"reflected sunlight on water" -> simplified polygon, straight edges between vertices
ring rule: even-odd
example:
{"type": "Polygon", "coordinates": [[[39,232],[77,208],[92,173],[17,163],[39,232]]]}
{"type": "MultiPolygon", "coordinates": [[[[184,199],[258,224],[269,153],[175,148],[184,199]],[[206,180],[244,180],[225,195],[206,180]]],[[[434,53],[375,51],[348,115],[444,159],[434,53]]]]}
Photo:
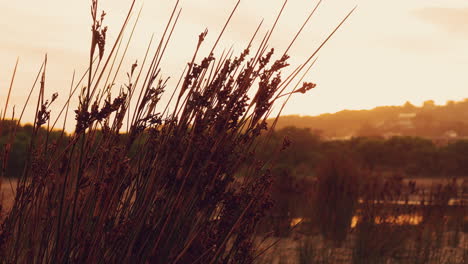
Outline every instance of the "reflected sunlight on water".
{"type": "MultiPolygon", "coordinates": [[[[418,225],[423,221],[423,217],[421,215],[409,214],[399,214],[401,215],[383,217],[377,216],[374,220],[375,224],[385,224],[404,225],[418,225]]],[[[352,228],[356,227],[360,220],[360,216],[354,216],[352,220],[351,228],[352,226],[352,228]]]]}
{"type": "Polygon", "coordinates": [[[292,218],[290,223],[290,227],[292,228],[296,226],[302,222],[303,220],[303,218],[292,218]]]}
{"type": "MultiPolygon", "coordinates": [[[[374,220],[375,224],[383,224],[388,223],[386,224],[403,225],[418,225],[423,221],[423,217],[421,215],[409,214],[399,214],[401,215],[394,216],[380,217],[376,217],[374,220]]],[[[302,218],[292,218],[290,222],[290,227],[295,227],[304,221],[306,221],[306,219],[302,218]]],[[[359,222],[361,218],[360,216],[354,215],[351,221],[351,228],[355,228],[359,222]]]]}

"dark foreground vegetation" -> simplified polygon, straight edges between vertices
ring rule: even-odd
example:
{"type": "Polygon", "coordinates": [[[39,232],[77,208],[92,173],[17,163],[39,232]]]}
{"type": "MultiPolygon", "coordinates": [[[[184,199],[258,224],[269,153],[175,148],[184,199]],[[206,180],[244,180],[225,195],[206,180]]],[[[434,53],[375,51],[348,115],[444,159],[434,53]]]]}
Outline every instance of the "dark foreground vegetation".
{"type": "Polygon", "coordinates": [[[400,174],[384,175],[360,168],[348,157],[336,153],[330,155],[319,165],[314,178],[296,178],[284,173],[274,184],[272,194],[274,205],[263,226],[274,226],[275,235],[283,238],[271,247],[263,259],[264,263],[357,263],[465,263],[468,258],[467,238],[468,226],[467,210],[468,184],[467,179],[454,179],[428,183],[419,179],[405,181],[400,174]]]}
{"type": "MultiPolygon", "coordinates": [[[[302,232],[297,255],[287,257],[305,263],[321,261],[316,256],[323,255],[322,249],[342,248],[352,238],[352,262],[357,263],[379,263],[408,252],[411,263],[426,263],[433,260],[445,231],[453,232],[453,248],[466,234],[462,189],[457,182],[450,182],[425,194],[413,183],[404,184],[401,175],[386,175],[395,169],[404,173],[416,172],[406,164],[420,164],[423,151],[434,152],[441,171],[416,170],[417,174],[465,174],[461,153],[466,153],[466,141],[439,148],[424,139],[411,138],[377,139],[360,138],[347,141],[324,141],[307,130],[291,128],[274,132],[276,118],[266,124],[274,105],[283,106],[292,94],[307,92],[316,86],[303,80],[321,46],[287,76],[281,76],[288,64],[288,49],[278,54],[267,45],[276,24],[263,36],[259,47],[248,46],[237,57],[230,51],[215,57],[217,41],[206,57],[198,54],[208,31],[199,34],[193,57],[175,87],[170,88],[160,64],[180,14],[177,2],[153,54],[148,52],[140,64],[129,65],[126,83],[116,90],[112,77],[121,69],[120,64],[130,39],[125,39],[123,34],[131,25],[132,4],[115,43],[106,43],[105,13],[98,13],[98,0],[92,2],[92,39],[88,69],[80,80],[72,84],[68,100],[78,94],[79,107],[75,110],[74,132],[65,134],[68,103],[55,113],[50,109],[58,94],[46,98],[47,57],[43,63],[25,105],[37,107],[33,125],[21,126],[23,111],[7,120],[8,97],[3,111],[0,125],[1,179],[11,186],[14,197],[12,203],[2,202],[0,209],[0,263],[244,263],[263,262],[264,258],[282,256],[270,250],[296,231],[302,232]],[[399,215],[422,216],[417,228],[400,225],[399,215]],[[461,159],[449,167],[445,167],[445,154],[461,159]],[[422,199],[417,207],[410,203],[412,195],[422,199]],[[312,234],[322,239],[317,243],[309,239],[312,234]],[[381,150],[386,154],[376,159],[381,150]]],[[[252,40],[260,35],[260,24],[253,33],[252,40]]],[[[334,34],[346,17],[330,35],[334,34]]]]}
{"type": "MultiPolygon", "coordinates": [[[[14,190],[14,202],[3,217],[0,229],[0,262],[5,263],[252,263],[262,254],[254,244],[258,234],[255,229],[272,204],[269,194],[273,176],[267,166],[254,156],[256,140],[267,128],[266,121],[274,105],[282,106],[294,93],[304,93],[316,86],[302,80],[311,67],[317,53],[349,15],[339,24],[316,50],[285,77],[281,73],[288,65],[288,51],[296,39],[293,34],[291,44],[285,51],[277,53],[268,43],[286,3],[278,14],[278,18],[270,29],[261,34],[261,22],[252,32],[252,41],[236,56],[233,51],[217,52],[217,40],[208,54],[198,54],[208,32],[204,31],[198,36],[193,55],[178,83],[168,87],[168,81],[160,64],[168,45],[173,45],[170,40],[180,15],[180,9],[177,1],[159,42],[150,43],[141,64],[136,63],[127,67],[128,80],[119,87],[115,87],[117,73],[125,67],[122,62],[138,18],[133,1],[115,42],[109,45],[106,41],[105,13],[98,10],[98,0],[92,0],[92,37],[88,68],[82,78],[72,83],[69,100],[78,94],[79,106],[75,110],[75,130],[68,137],[64,132],[69,103],[64,105],[61,111],[51,112],[57,93],[47,99],[47,55],[24,107],[36,106],[35,119],[31,127],[19,128],[24,110],[14,112],[12,122],[2,122],[1,133],[6,140],[2,142],[2,176],[6,176],[9,164],[21,171],[14,190]],[[235,176],[247,159],[253,161],[243,172],[242,180],[237,182],[235,176]],[[28,149],[22,160],[11,156],[22,147],[28,149]],[[251,47],[254,38],[261,38],[259,46],[251,47]],[[62,127],[58,133],[53,130],[62,127]]],[[[2,115],[3,121],[11,111],[7,97],[2,115]]],[[[230,15],[219,36],[219,41],[230,19],[230,15]]],[[[8,92],[25,92],[12,89],[8,92]]]]}
{"type": "Polygon", "coordinates": [[[395,137],[387,139],[380,137],[359,137],[346,140],[324,140],[310,130],[287,127],[274,132],[272,143],[262,145],[260,153],[265,153],[264,158],[271,162],[271,169],[275,179],[272,190],[273,205],[262,226],[273,227],[274,236],[283,237],[270,248],[263,261],[281,263],[463,263],[468,259],[468,220],[467,216],[468,180],[467,173],[468,141],[458,140],[439,146],[433,140],[414,137],[395,137]],[[269,154],[276,148],[282,148],[286,145],[284,149],[276,155],[269,154]]]}

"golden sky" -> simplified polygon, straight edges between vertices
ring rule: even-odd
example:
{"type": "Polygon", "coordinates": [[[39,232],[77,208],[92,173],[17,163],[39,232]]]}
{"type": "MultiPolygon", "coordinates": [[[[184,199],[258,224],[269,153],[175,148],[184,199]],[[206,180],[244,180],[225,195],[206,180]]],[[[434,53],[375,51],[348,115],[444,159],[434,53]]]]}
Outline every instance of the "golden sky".
{"type": "MultiPolygon", "coordinates": [[[[448,100],[458,100],[468,97],[468,0],[324,0],[291,52],[292,64],[302,62],[353,7],[358,6],[356,11],[319,54],[319,59],[306,79],[318,84],[317,88],[308,94],[294,97],[283,114],[312,115],[346,109],[361,109],[384,105],[399,105],[408,100],[417,105],[430,98],[441,104],[448,100]]],[[[20,60],[15,87],[10,105],[22,106],[45,53],[49,54],[47,95],[59,91],[58,105],[62,105],[68,91],[73,70],[81,74],[86,68],[90,37],[90,1],[40,0],[0,0],[0,105],[2,109],[17,56],[20,60]]],[[[207,43],[213,43],[237,0],[182,0],[182,15],[163,63],[163,73],[177,79],[193,52],[199,33],[208,28],[207,43]]],[[[263,33],[270,27],[284,0],[243,0],[217,52],[233,46],[236,52],[241,52],[261,19],[265,19],[263,33]]],[[[141,60],[151,35],[161,33],[175,0],[137,0],[137,9],[144,3],[142,16],[128,55],[127,68],[137,59],[141,60]]],[[[289,0],[286,10],[270,44],[282,52],[317,2],[306,0],[289,0]]],[[[129,5],[130,0],[100,0],[100,7],[108,13],[105,24],[109,26],[108,42],[115,40],[119,26],[129,5]]]]}

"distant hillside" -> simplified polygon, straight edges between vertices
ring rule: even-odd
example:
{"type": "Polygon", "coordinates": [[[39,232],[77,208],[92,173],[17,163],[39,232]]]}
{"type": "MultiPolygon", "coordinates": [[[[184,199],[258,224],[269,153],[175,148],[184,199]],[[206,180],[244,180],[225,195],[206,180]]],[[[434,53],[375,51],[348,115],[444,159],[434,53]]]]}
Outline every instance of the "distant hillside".
{"type": "Polygon", "coordinates": [[[355,136],[382,136],[386,137],[399,135],[404,136],[418,136],[432,138],[464,138],[468,137],[468,99],[459,102],[449,101],[444,106],[436,105],[432,100],[424,102],[423,107],[417,107],[408,102],[402,106],[387,106],[377,107],[371,110],[346,110],[331,114],[325,114],[318,116],[301,116],[293,115],[281,117],[277,125],[277,129],[292,126],[300,128],[309,128],[327,138],[341,138],[355,136]]]}

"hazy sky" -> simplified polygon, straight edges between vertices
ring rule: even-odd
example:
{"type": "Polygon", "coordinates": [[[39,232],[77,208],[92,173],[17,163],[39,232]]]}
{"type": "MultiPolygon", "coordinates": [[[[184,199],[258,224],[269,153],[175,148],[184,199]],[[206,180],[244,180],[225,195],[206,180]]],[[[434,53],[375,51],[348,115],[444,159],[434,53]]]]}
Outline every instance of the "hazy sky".
{"type": "MultiPolygon", "coordinates": [[[[370,108],[381,105],[399,105],[408,100],[415,104],[431,99],[440,104],[448,100],[458,100],[468,97],[468,0],[325,0],[290,53],[293,64],[302,62],[351,9],[357,4],[357,10],[320,53],[318,61],[306,80],[318,83],[317,88],[308,94],[294,97],[283,114],[311,115],[348,109],[370,108]]],[[[89,1],[43,0],[0,0],[0,105],[2,110],[16,58],[20,57],[19,69],[11,105],[22,106],[45,53],[49,56],[47,93],[60,92],[58,105],[62,104],[68,91],[73,69],[81,74],[86,67],[90,37],[89,1]]],[[[207,44],[214,41],[236,0],[182,0],[182,16],[163,63],[163,74],[178,77],[192,54],[199,33],[208,28],[207,44]]],[[[244,0],[241,4],[217,52],[221,53],[223,48],[233,46],[236,52],[242,51],[258,23],[264,18],[263,34],[271,24],[284,0],[244,0]]],[[[136,0],[139,8],[144,1],[142,16],[128,55],[127,69],[136,58],[141,60],[152,33],[160,34],[176,0],[136,0]]],[[[289,0],[285,13],[270,44],[282,52],[317,1],[289,0]]],[[[105,24],[111,27],[108,36],[110,42],[116,38],[116,32],[129,5],[130,0],[100,0],[100,6],[108,13],[105,24]]]]}

